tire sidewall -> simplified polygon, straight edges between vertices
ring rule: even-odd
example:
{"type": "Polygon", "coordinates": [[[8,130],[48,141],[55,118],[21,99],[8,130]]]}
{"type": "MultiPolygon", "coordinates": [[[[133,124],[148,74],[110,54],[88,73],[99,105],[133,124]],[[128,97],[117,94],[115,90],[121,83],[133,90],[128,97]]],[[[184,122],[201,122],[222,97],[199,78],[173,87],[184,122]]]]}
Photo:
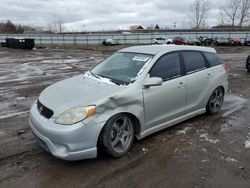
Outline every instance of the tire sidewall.
{"type": "Polygon", "coordinates": [[[113,157],[117,158],[122,156],[126,154],[131,148],[133,144],[134,140],[135,131],[134,128],[134,123],[132,119],[128,115],[124,114],[117,114],[109,119],[105,125],[103,129],[101,137],[102,137],[102,147],[104,148],[105,152],[109,154],[113,157]],[[111,145],[111,140],[110,133],[112,129],[113,125],[113,123],[117,121],[117,120],[121,118],[121,117],[125,117],[129,118],[132,124],[132,138],[130,143],[129,144],[129,145],[125,151],[121,153],[119,153],[114,150],[113,149],[111,145]]]}
{"type": "Polygon", "coordinates": [[[224,95],[225,95],[222,88],[220,87],[219,87],[215,89],[210,96],[207,104],[206,109],[207,113],[211,114],[215,114],[219,112],[222,106],[224,99],[224,95]],[[222,104],[221,104],[219,109],[217,111],[213,111],[210,107],[210,102],[212,98],[214,93],[215,93],[216,89],[217,91],[218,89],[222,90],[223,94],[222,100],[222,104]]]}

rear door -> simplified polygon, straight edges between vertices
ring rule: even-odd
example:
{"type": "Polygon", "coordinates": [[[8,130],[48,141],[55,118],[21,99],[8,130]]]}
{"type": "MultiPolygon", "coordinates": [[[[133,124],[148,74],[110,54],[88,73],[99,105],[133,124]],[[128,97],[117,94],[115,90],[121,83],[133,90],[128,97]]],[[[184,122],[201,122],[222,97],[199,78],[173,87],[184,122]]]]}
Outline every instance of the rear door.
{"type": "Polygon", "coordinates": [[[151,77],[161,77],[163,80],[163,84],[160,86],[155,86],[143,89],[144,103],[145,115],[145,119],[146,129],[148,129],[166,122],[182,115],[185,113],[186,86],[186,79],[183,75],[180,59],[178,51],[173,53],[167,54],[161,57],[154,65],[149,73],[151,77]]]}
{"type": "Polygon", "coordinates": [[[185,51],[181,53],[183,57],[186,74],[187,81],[187,85],[186,90],[187,88],[186,109],[186,113],[188,113],[204,108],[204,99],[207,93],[211,91],[209,87],[214,75],[210,68],[208,68],[208,65],[202,53],[198,51],[185,51]]]}

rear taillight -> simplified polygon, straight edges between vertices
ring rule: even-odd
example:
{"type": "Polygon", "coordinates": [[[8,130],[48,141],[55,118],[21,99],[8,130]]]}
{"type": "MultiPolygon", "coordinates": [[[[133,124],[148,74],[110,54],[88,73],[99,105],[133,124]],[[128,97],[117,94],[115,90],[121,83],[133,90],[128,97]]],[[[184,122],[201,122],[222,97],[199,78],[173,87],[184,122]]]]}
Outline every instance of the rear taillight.
{"type": "Polygon", "coordinates": [[[226,72],[228,72],[228,68],[226,64],[222,64],[224,69],[225,69],[226,72]]]}

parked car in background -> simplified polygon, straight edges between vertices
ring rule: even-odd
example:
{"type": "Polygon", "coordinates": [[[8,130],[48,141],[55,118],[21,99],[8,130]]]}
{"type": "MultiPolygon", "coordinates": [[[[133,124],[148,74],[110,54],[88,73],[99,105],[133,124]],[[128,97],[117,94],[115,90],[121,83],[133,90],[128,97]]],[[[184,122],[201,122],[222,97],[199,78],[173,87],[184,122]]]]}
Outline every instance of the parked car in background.
{"type": "Polygon", "coordinates": [[[187,45],[188,43],[188,41],[186,37],[177,37],[173,38],[173,44],[178,45],[187,45]]]}
{"type": "Polygon", "coordinates": [[[97,149],[101,149],[114,157],[120,157],[126,154],[132,146],[135,136],[139,139],[203,113],[215,114],[219,112],[222,105],[224,96],[228,89],[228,84],[225,65],[222,64],[214,49],[194,46],[160,45],[150,45],[146,46],[136,46],[123,49],[114,54],[84,74],[72,77],[49,86],[39,95],[38,100],[34,102],[30,110],[29,125],[35,137],[42,147],[56,157],[67,160],[78,160],[97,157],[97,149]]]}
{"type": "Polygon", "coordinates": [[[110,46],[115,45],[119,45],[119,44],[118,40],[113,39],[111,38],[107,38],[109,39],[105,39],[103,42],[103,45],[110,46]]]}
{"type": "Polygon", "coordinates": [[[246,60],[246,68],[249,73],[250,71],[250,55],[249,55],[246,60]]]}
{"type": "Polygon", "coordinates": [[[173,38],[169,38],[166,40],[166,44],[173,44],[173,38]]]}
{"type": "Polygon", "coordinates": [[[156,37],[158,38],[154,38],[152,41],[152,44],[156,44],[157,45],[162,44],[166,44],[166,39],[162,37],[156,37]]]}
{"type": "Polygon", "coordinates": [[[233,46],[239,46],[243,45],[242,40],[238,38],[228,38],[228,45],[233,46]]]}
{"type": "Polygon", "coordinates": [[[250,35],[248,35],[244,41],[244,45],[246,46],[250,45],[250,35]]]}
{"type": "Polygon", "coordinates": [[[225,46],[229,45],[229,42],[227,38],[223,37],[215,37],[214,41],[211,43],[213,43],[218,46],[225,46]]]}
{"type": "Polygon", "coordinates": [[[214,43],[214,39],[206,36],[201,36],[197,39],[200,41],[200,45],[204,46],[211,45],[214,43]]]}
{"type": "Polygon", "coordinates": [[[190,45],[195,45],[200,46],[200,41],[196,38],[192,37],[188,37],[187,40],[187,44],[190,45]]]}

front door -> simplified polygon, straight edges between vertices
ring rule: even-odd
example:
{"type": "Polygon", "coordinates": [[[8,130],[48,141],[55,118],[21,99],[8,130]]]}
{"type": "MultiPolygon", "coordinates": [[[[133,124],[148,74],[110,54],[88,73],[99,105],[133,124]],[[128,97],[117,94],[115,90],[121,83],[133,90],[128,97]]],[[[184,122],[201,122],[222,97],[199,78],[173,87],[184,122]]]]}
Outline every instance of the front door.
{"type": "Polygon", "coordinates": [[[161,77],[163,80],[163,84],[160,86],[154,86],[147,88],[143,89],[145,117],[145,128],[149,129],[155,126],[158,126],[176,118],[180,116],[184,115],[185,111],[186,95],[186,77],[182,76],[182,72],[180,60],[178,51],[173,53],[170,53],[163,56],[156,62],[149,73],[150,77],[161,77]]]}

